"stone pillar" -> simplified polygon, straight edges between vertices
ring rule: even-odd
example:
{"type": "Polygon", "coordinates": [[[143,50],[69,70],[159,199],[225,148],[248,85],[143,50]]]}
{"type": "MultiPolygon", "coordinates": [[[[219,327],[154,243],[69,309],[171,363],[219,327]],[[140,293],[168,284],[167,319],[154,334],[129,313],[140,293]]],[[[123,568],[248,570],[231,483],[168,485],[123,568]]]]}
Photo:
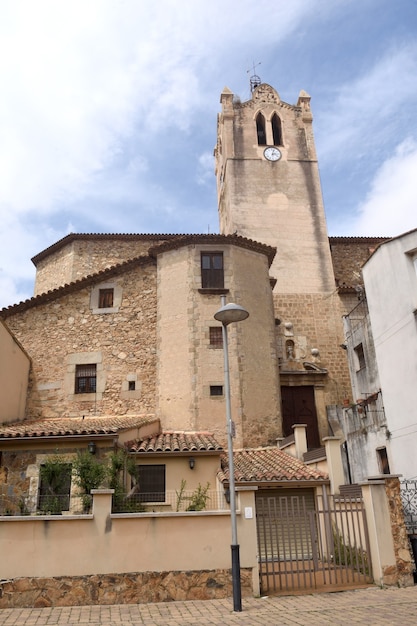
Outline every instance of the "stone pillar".
{"type": "Polygon", "coordinates": [[[412,556],[410,552],[410,546],[404,516],[403,506],[401,496],[401,489],[399,477],[394,475],[388,475],[384,477],[385,479],[385,488],[389,506],[391,525],[396,561],[398,584],[401,586],[409,586],[413,584],[413,573],[414,565],[412,556]]]}
{"type": "Polygon", "coordinates": [[[100,532],[109,532],[111,529],[111,516],[110,518],[112,507],[112,497],[114,493],[114,489],[94,489],[90,491],[93,498],[93,506],[92,511],[95,524],[100,532]]]}
{"type": "Polygon", "coordinates": [[[345,484],[345,480],[340,443],[340,437],[326,437],[322,439],[325,446],[330,485],[331,494],[338,494],[340,485],[345,484]]]}
{"type": "Polygon", "coordinates": [[[295,452],[296,458],[302,461],[304,455],[307,451],[307,439],[306,434],[307,424],[294,424],[292,427],[294,431],[295,447],[295,452]]]}
{"type": "Polygon", "coordinates": [[[403,546],[405,528],[401,500],[398,501],[399,493],[399,484],[398,477],[389,477],[379,476],[361,484],[369,535],[373,579],[375,583],[381,585],[396,585],[407,586],[413,584],[412,571],[412,559],[408,547],[403,546]],[[397,487],[393,481],[395,478],[398,486],[398,494],[397,487]],[[387,480],[389,486],[385,485],[387,480]]]}

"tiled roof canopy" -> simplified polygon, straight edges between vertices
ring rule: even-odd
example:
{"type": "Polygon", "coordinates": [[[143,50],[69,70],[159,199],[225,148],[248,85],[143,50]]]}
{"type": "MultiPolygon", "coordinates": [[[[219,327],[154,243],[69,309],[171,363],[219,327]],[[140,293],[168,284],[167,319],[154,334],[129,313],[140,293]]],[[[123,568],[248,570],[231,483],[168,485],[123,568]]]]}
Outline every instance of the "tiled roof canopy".
{"type": "MultiPolygon", "coordinates": [[[[269,447],[267,448],[235,450],[234,455],[235,483],[255,483],[288,482],[304,481],[313,482],[321,482],[329,480],[327,474],[311,468],[307,466],[299,460],[276,447],[269,447]]],[[[221,460],[221,470],[218,477],[222,481],[229,481],[229,473],[228,456],[222,453],[221,460]]]]}
{"type": "Polygon", "coordinates": [[[180,453],[203,452],[219,452],[223,451],[223,447],[216,441],[211,433],[207,432],[181,432],[167,431],[156,436],[147,438],[126,444],[128,451],[134,453],[180,453]]]}
{"type": "Polygon", "coordinates": [[[24,421],[8,424],[0,425],[0,439],[32,438],[43,437],[54,437],[92,435],[100,435],[115,434],[121,431],[139,427],[155,422],[159,422],[154,416],[86,417],[84,418],[71,418],[45,419],[33,421],[24,421]]]}

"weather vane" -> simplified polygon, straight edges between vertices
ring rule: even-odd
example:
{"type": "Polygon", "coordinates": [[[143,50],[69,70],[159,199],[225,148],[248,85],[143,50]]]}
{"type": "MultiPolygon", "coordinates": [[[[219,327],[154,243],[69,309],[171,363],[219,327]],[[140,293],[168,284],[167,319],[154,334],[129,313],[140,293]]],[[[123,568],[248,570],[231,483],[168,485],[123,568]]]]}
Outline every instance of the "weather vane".
{"type": "Polygon", "coordinates": [[[259,76],[255,74],[255,68],[262,63],[260,62],[259,61],[256,65],[254,61],[253,60],[252,68],[248,69],[247,72],[248,73],[252,71],[252,75],[250,77],[250,87],[251,93],[253,92],[255,88],[259,86],[261,84],[261,80],[259,76]]]}

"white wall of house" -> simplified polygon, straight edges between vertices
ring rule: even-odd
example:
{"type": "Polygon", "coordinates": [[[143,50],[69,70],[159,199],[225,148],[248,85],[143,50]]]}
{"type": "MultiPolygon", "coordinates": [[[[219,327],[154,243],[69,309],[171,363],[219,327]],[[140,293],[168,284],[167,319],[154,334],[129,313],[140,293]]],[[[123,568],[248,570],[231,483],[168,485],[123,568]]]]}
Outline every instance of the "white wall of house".
{"type": "Polygon", "coordinates": [[[363,273],[373,337],[387,423],[389,443],[387,449],[391,473],[401,474],[406,478],[417,477],[417,457],[415,453],[417,442],[417,255],[417,229],[381,245],[363,267],[363,273]]]}

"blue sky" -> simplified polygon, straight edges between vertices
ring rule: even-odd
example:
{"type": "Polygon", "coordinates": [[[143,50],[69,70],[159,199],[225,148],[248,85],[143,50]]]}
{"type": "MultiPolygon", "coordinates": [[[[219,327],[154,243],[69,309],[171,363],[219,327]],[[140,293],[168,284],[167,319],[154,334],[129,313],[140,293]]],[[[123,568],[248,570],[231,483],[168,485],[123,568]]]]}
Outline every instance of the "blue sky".
{"type": "Polygon", "coordinates": [[[310,94],[329,234],[336,235],[394,236],[417,226],[417,0],[209,0],[159,0],[151,3],[134,0],[5,0],[0,5],[0,225],[0,308],[32,296],[34,271],[30,258],[70,232],[181,233],[219,232],[213,160],[220,92],[226,85],[244,101],[250,97],[248,68],[259,62],[256,71],[263,81],[276,88],[282,100],[294,105],[302,88],[310,94]]]}

